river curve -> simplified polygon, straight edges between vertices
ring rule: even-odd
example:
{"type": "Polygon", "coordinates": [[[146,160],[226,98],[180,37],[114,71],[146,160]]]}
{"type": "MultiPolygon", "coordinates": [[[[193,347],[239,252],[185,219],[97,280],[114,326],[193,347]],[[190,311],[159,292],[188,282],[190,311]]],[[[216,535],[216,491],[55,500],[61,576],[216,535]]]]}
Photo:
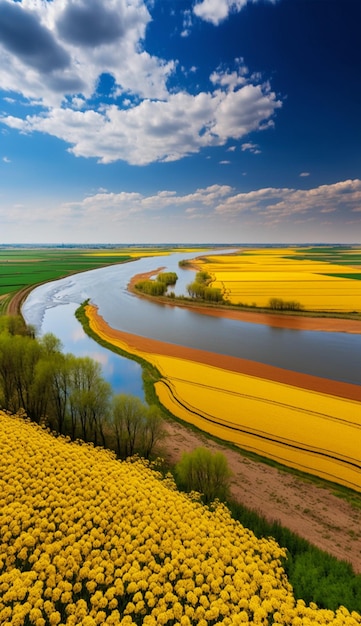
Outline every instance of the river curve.
{"type": "MultiPolygon", "coordinates": [[[[74,323],[74,311],[84,300],[89,299],[98,306],[100,315],[113,327],[124,331],[176,344],[239,357],[321,377],[361,385],[361,335],[275,328],[270,326],[202,315],[183,307],[165,306],[136,296],[127,290],[127,285],[134,274],[152,271],[159,267],[165,267],[166,271],[175,271],[179,277],[176,289],[177,296],[186,292],[186,284],[192,281],[193,273],[178,267],[179,259],[194,259],[194,252],[142,258],[134,262],[88,271],[39,286],[30,293],[22,307],[22,313],[27,323],[34,325],[40,334],[51,332],[60,338],[66,350],[77,354],[81,330],[74,323]]],[[[94,357],[94,352],[98,353],[98,360],[108,359],[108,355],[99,358],[99,345],[88,338],[90,342],[85,349],[86,353],[94,357]]],[[[129,366],[133,368],[137,365],[125,359],[129,366]]]]}

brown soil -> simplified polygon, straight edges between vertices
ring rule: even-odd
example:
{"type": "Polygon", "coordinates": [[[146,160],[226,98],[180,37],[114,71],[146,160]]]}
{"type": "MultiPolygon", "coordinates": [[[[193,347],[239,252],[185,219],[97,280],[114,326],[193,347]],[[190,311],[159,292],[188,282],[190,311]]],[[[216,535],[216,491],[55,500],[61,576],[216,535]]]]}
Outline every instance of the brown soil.
{"type": "Polygon", "coordinates": [[[20,315],[21,306],[25,299],[33,289],[35,285],[31,285],[24,288],[16,293],[10,300],[7,307],[6,314],[9,315],[20,315]]]}
{"type": "Polygon", "coordinates": [[[314,545],[340,559],[351,563],[355,572],[361,573],[361,510],[334,494],[330,488],[320,486],[290,473],[250,459],[224,445],[218,444],[203,434],[199,434],[176,422],[166,421],[166,443],[163,456],[173,464],[180,459],[182,452],[191,451],[201,445],[213,451],[220,451],[225,455],[232,473],[231,492],[234,499],[250,509],[255,510],[270,521],[276,520],[314,545]]]}

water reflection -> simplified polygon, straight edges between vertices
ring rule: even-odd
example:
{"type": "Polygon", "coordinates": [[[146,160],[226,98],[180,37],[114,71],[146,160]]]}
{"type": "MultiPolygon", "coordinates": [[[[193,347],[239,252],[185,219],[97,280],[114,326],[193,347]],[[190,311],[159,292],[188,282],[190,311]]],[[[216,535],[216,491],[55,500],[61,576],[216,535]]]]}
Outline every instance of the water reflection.
{"type": "Polygon", "coordinates": [[[71,353],[78,357],[88,356],[96,361],[101,365],[104,378],[111,384],[114,393],[125,393],[135,395],[144,401],[144,392],[142,382],[142,370],[140,365],[136,362],[118,355],[101,346],[86,335],[81,325],[75,317],[75,311],[78,306],[77,304],[64,304],[47,310],[41,329],[41,335],[49,332],[54,334],[61,340],[63,353],[71,353]]]}

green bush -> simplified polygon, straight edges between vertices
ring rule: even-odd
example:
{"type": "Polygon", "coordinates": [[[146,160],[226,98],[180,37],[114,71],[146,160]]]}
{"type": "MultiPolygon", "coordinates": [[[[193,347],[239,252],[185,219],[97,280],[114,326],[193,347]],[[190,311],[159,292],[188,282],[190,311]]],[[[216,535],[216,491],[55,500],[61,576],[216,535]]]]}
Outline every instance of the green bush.
{"type": "Polygon", "coordinates": [[[157,280],[143,280],[135,284],[135,288],[141,292],[147,295],[158,296],[163,296],[167,288],[167,284],[165,282],[161,282],[157,280]]]}
{"type": "Polygon", "coordinates": [[[303,306],[297,301],[291,300],[293,301],[284,301],[283,299],[274,297],[269,300],[269,308],[273,310],[288,311],[297,311],[302,310],[303,306]]]}
{"type": "Polygon", "coordinates": [[[157,277],[157,281],[161,281],[159,282],[164,283],[168,286],[171,285],[175,285],[178,278],[177,274],[174,272],[161,272],[163,273],[159,273],[157,277]]]}
{"type": "Polygon", "coordinates": [[[199,447],[192,452],[183,454],[180,461],[176,464],[175,471],[176,480],[178,487],[188,492],[193,491],[199,492],[202,496],[204,502],[208,504],[216,499],[224,501],[228,498],[231,473],[225,456],[220,453],[216,453],[212,454],[207,448],[199,447]]]}

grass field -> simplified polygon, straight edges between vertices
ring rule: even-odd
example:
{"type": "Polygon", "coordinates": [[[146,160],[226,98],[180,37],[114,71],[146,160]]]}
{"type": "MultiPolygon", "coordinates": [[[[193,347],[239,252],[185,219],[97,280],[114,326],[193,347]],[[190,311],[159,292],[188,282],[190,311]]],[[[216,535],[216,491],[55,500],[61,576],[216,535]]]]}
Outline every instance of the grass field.
{"type": "Polygon", "coordinates": [[[88,251],[68,249],[0,249],[0,296],[16,292],[28,286],[63,277],[69,274],[98,268],[107,265],[132,260],[133,256],[124,252],[114,252],[110,255],[108,251],[103,254],[95,254],[88,251]]]}
{"type": "Polygon", "coordinates": [[[298,302],[305,311],[344,312],[342,313],[361,312],[361,248],[333,248],[270,248],[248,249],[235,255],[214,255],[197,261],[200,268],[205,270],[212,275],[212,287],[220,288],[226,300],[233,304],[266,308],[270,306],[270,299],[275,298],[288,302],[298,302]]]}
{"type": "Polygon", "coordinates": [[[134,246],[117,249],[113,248],[94,249],[84,248],[63,248],[41,247],[37,248],[17,247],[9,248],[0,246],[0,311],[6,312],[6,308],[9,301],[17,293],[27,288],[47,281],[56,280],[71,274],[129,261],[142,257],[167,255],[174,251],[181,252],[199,252],[201,248],[194,248],[148,247],[138,247],[134,246]]]}

